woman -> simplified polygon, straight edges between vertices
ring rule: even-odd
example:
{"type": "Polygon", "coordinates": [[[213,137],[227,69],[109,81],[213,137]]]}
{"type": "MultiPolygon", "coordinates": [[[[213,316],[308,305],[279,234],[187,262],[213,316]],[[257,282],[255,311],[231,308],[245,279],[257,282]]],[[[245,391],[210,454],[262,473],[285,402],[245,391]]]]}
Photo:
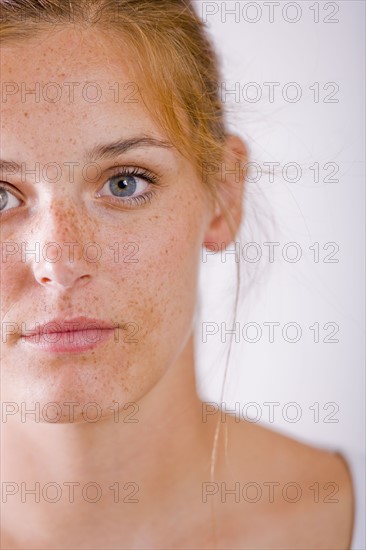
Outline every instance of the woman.
{"type": "Polygon", "coordinates": [[[1,295],[2,335],[2,547],[10,549],[139,548],[349,548],[353,529],[353,489],[347,465],[340,455],[308,446],[247,421],[236,422],[233,416],[210,414],[195,392],[193,333],[201,246],[215,249],[215,243],[231,244],[242,221],[243,181],[237,182],[235,167],[246,162],[247,150],[240,137],[228,135],[215,84],[219,78],[215,57],[201,23],[187,0],[120,1],[2,0],[1,77],[4,91],[1,109],[1,239],[3,244],[1,295]],[[267,490],[268,499],[243,498],[242,481],[267,490]],[[310,487],[330,484],[336,489],[336,498],[316,498],[310,487]],[[291,491],[300,487],[301,499],[291,491]]]}

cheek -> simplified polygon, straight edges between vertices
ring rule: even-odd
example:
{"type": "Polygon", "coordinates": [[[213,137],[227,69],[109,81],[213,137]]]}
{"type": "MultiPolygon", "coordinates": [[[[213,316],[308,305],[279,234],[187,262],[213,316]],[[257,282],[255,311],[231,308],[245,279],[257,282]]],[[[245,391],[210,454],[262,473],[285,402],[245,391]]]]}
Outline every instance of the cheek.
{"type": "Polygon", "coordinates": [[[0,283],[1,321],[3,322],[6,318],[7,313],[17,301],[22,294],[25,284],[26,270],[21,262],[13,256],[8,256],[4,251],[4,243],[2,242],[2,253],[0,268],[1,272],[0,283]]]}
{"type": "Polygon", "coordinates": [[[113,244],[114,252],[113,257],[103,263],[102,268],[105,277],[112,285],[111,291],[117,303],[125,308],[127,304],[134,304],[130,312],[142,323],[140,330],[144,334],[144,325],[148,326],[156,336],[156,343],[161,349],[164,339],[161,333],[163,329],[169,332],[175,331],[181,320],[184,325],[191,316],[196,297],[195,293],[198,273],[201,245],[201,233],[197,218],[189,215],[182,218],[170,216],[163,221],[157,217],[134,233],[126,233],[124,241],[113,244]]]}

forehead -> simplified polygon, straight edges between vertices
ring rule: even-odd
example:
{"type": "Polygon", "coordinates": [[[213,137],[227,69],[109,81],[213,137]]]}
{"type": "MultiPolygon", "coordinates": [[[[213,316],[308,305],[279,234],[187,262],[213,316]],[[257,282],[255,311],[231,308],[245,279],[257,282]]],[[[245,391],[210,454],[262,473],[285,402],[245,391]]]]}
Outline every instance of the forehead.
{"type": "Polygon", "coordinates": [[[62,30],[50,31],[37,37],[2,47],[0,59],[1,67],[1,133],[6,143],[7,153],[11,154],[13,149],[46,149],[52,157],[52,146],[68,137],[74,142],[74,147],[85,147],[105,138],[119,137],[130,134],[142,133],[164,138],[142,101],[142,95],[146,93],[142,88],[143,83],[136,81],[130,54],[127,48],[113,47],[113,41],[92,30],[64,28],[62,30]]]}

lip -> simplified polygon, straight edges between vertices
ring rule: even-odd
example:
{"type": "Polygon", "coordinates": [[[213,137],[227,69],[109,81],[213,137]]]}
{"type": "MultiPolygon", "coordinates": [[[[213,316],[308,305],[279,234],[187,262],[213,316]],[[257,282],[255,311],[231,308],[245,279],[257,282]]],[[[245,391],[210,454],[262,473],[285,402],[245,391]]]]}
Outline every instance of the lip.
{"type": "Polygon", "coordinates": [[[42,324],[36,323],[32,329],[22,329],[21,341],[39,350],[54,353],[78,353],[96,348],[111,337],[118,329],[118,325],[109,322],[94,318],[83,317],[67,318],[56,318],[48,321],[42,324]]]}

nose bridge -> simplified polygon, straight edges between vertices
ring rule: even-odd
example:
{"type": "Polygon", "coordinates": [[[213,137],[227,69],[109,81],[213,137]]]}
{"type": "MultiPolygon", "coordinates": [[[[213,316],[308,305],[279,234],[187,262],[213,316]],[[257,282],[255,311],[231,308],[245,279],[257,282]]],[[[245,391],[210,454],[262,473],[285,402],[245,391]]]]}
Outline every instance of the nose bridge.
{"type": "Polygon", "coordinates": [[[80,208],[73,197],[66,197],[66,192],[63,196],[62,192],[54,194],[50,200],[48,210],[46,216],[46,232],[48,232],[49,238],[53,238],[61,245],[65,242],[69,242],[70,238],[78,240],[83,239],[83,234],[87,228],[80,223],[82,215],[80,208]]]}
{"type": "Polygon", "coordinates": [[[83,212],[81,197],[81,179],[82,175],[79,163],[74,161],[67,162],[62,159],[70,152],[61,136],[56,135],[50,148],[45,155],[41,156],[38,163],[38,168],[36,178],[39,185],[39,206],[47,226],[49,230],[58,236],[69,238],[67,234],[72,234],[77,235],[82,228],[80,222],[83,212]]]}

